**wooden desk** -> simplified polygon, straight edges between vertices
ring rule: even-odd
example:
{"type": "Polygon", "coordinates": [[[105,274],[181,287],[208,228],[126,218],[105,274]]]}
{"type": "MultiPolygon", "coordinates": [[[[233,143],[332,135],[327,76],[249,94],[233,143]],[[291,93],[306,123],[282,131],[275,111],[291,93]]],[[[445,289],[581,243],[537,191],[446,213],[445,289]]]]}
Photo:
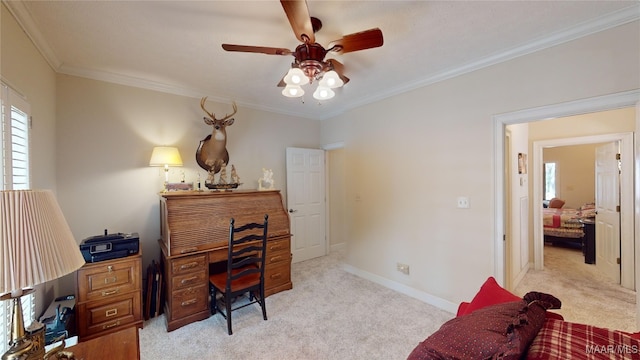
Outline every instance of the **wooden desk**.
{"type": "Polygon", "coordinates": [[[210,316],[209,287],[209,264],[218,263],[227,259],[228,251],[229,222],[232,217],[240,224],[257,221],[261,222],[265,214],[269,214],[268,239],[265,269],[265,296],[292,288],[290,269],[291,260],[289,216],[285,208],[279,191],[234,190],[223,192],[176,192],[162,193],[160,198],[161,228],[162,239],[159,240],[161,251],[161,267],[163,274],[163,283],[166,295],[164,308],[167,331],[171,331],[195,321],[206,319],[210,316]]]}
{"type": "Polygon", "coordinates": [[[82,342],[63,350],[65,351],[72,352],[76,360],[95,360],[132,359],[140,359],[139,336],[137,327],[128,327],[128,328],[83,342],[82,342]]]}

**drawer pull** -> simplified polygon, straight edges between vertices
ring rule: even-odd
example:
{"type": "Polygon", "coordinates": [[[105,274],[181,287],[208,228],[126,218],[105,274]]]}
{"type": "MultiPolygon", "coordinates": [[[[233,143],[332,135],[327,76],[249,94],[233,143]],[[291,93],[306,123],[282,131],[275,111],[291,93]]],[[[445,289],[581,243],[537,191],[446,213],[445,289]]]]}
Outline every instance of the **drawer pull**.
{"type": "Polygon", "coordinates": [[[105,314],[106,317],[109,317],[117,315],[118,309],[117,311],[117,307],[116,309],[111,309],[106,311],[105,314]]]}
{"type": "Polygon", "coordinates": [[[198,279],[197,275],[192,277],[181,280],[181,284],[183,285],[191,283],[198,279]]]}
{"type": "Polygon", "coordinates": [[[269,250],[274,251],[274,250],[278,250],[282,249],[282,246],[280,245],[273,245],[269,247],[269,250]]]}
{"type": "Polygon", "coordinates": [[[111,277],[109,278],[105,278],[104,281],[105,284],[114,283],[117,281],[117,277],[111,277]]]}
{"type": "Polygon", "coordinates": [[[275,273],[277,274],[273,274],[269,277],[272,279],[278,279],[282,277],[282,274],[280,273],[275,273]]]}
{"type": "Polygon", "coordinates": [[[195,247],[191,247],[193,248],[189,248],[181,250],[180,253],[183,254],[197,251],[198,249],[195,247]]]}
{"type": "Polygon", "coordinates": [[[184,270],[194,268],[198,266],[200,264],[197,262],[192,262],[190,263],[181,265],[180,268],[180,270],[184,270]]]}
{"type": "Polygon", "coordinates": [[[195,304],[197,301],[198,300],[194,298],[194,299],[189,300],[181,302],[181,306],[187,306],[195,304]]]}
{"type": "Polygon", "coordinates": [[[118,289],[113,289],[115,290],[108,291],[104,291],[102,292],[102,296],[107,296],[115,294],[118,292],[118,289]]]}
{"type": "Polygon", "coordinates": [[[121,322],[117,321],[116,322],[111,324],[105,325],[104,324],[103,329],[107,329],[115,327],[121,324],[119,323],[121,322]]]}
{"type": "Polygon", "coordinates": [[[279,261],[283,258],[280,256],[275,256],[277,257],[272,257],[270,260],[270,262],[273,262],[271,263],[279,261]]]}

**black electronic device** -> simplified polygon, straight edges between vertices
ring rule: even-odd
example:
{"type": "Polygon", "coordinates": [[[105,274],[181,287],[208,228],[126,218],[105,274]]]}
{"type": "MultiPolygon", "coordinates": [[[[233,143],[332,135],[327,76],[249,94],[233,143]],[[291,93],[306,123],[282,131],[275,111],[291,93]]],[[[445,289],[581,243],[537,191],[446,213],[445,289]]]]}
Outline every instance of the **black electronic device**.
{"type": "Polygon", "coordinates": [[[137,254],[139,250],[139,238],[138,233],[115,233],[109,234],[105,228],[104,235],[91,236],[83,240],[80,245],[80,249],[86,262],[96,262],[125,257],[133,254],[137,254]]]}

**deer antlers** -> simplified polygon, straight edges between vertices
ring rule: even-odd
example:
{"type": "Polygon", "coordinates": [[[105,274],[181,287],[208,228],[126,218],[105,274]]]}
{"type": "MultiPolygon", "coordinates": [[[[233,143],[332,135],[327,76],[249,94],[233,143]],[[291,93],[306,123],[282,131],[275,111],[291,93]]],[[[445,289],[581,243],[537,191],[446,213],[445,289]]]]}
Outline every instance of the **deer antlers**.
{"type": "MultiPolygon", "coordinates": [[[[203,111],[214,121],[224,121],[236,114],[237,110],[237,106],[234,100],[232,103],[233,111],[233,112],[220,119],[216,119],[214,113],[210,112],[205,108],[205,104],[207,97],[203,97],[200,104],[203,111]]],[[[204,121],[207,121],[206,117],[204,121]]]]}

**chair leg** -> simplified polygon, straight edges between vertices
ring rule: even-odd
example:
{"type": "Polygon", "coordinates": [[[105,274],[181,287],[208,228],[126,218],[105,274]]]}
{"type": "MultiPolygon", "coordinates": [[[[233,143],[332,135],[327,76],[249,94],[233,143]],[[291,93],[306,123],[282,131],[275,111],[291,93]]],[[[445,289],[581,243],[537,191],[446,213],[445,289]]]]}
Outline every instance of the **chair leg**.
{"type": "Polygon", "coordinates": [[[231,309],[231,299],[229,295],[225,293],[225,302],[226,312],[226,316],[228,331],[228,335],[232,335],[232,331],[231,314],[232,310],[231,309]]]}
{"type": "Polygon", "coordinates": [[[210,286],[210,293],[211,297],[210,310],[212,315],[217,313],[217,290],[214,286],[210,286]]]}
{"type": "Polygon", "coordinates": [[[263,285],[260,289],[260,299],[259,303],[260,303],[263,315],[263,319],[266,321],[267,320],[266,307],[264,292],[264,288],[263,285]]]}

